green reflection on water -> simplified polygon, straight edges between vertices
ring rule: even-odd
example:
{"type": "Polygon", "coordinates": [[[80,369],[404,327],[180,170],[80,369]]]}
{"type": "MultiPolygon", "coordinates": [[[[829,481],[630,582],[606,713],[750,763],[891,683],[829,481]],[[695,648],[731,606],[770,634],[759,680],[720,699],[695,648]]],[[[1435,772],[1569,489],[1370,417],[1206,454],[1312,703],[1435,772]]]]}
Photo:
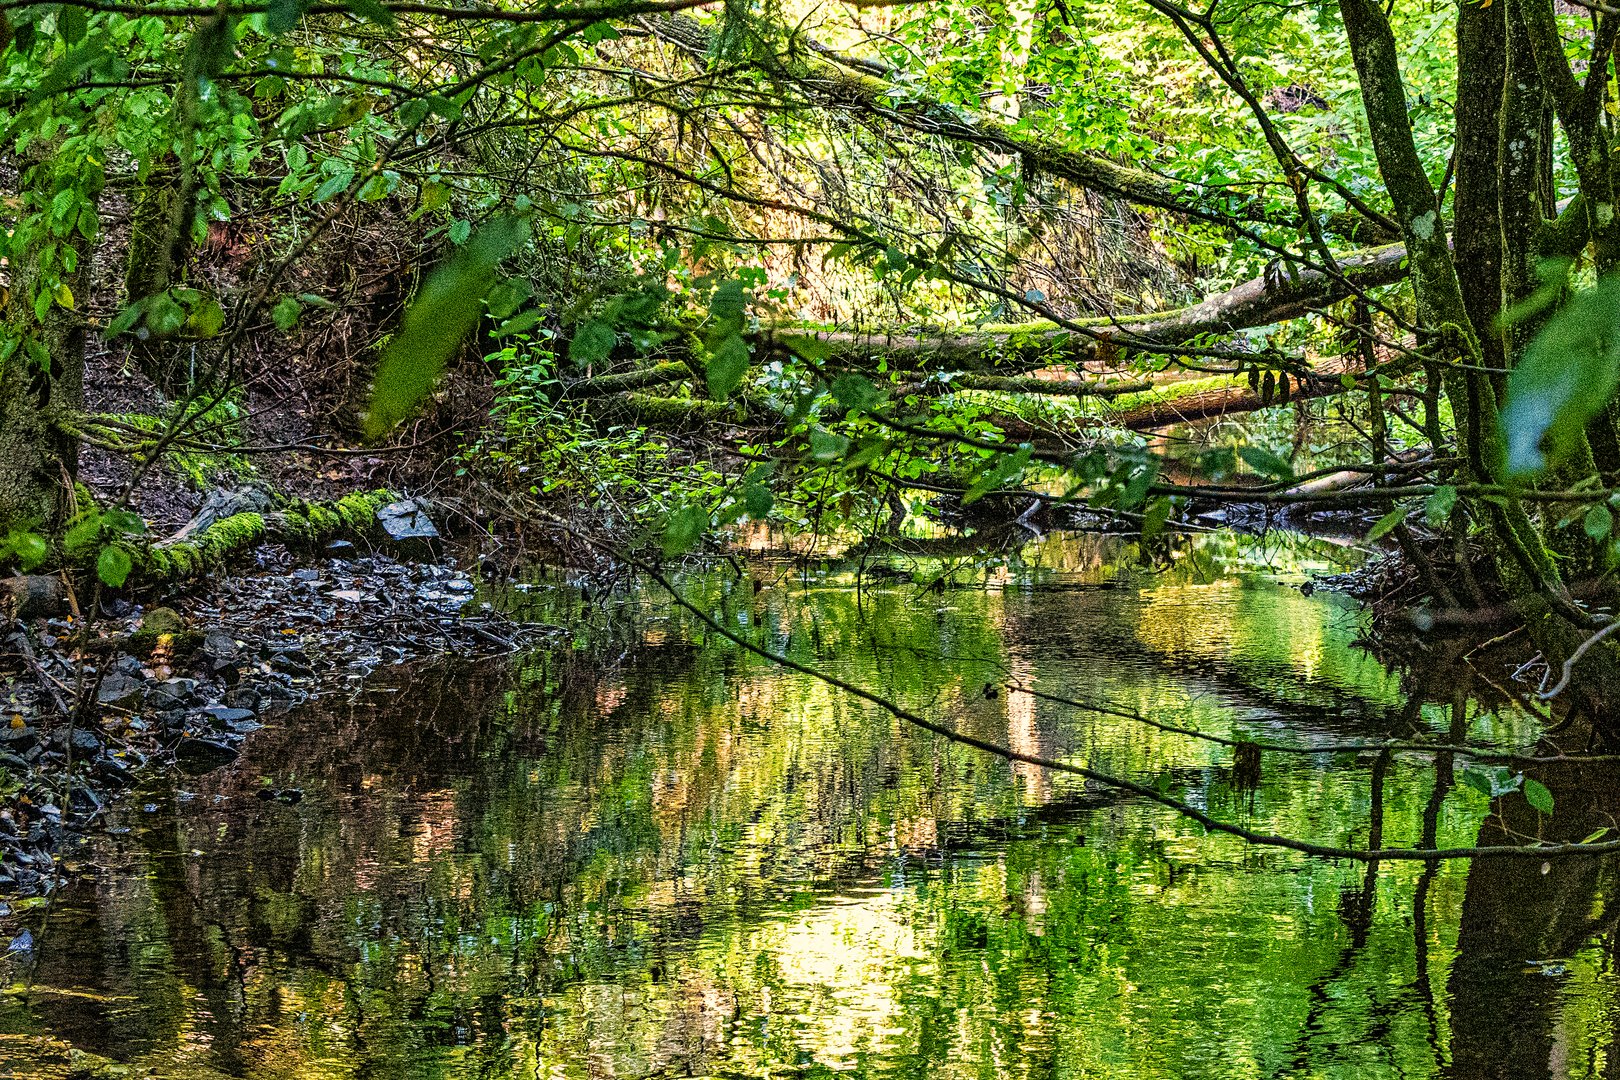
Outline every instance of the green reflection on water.
{"type": "MultiPolygon", "coordinates": [[[[1337,866],[1212,836],[1159,808],[949,745],[700,634],[665,601],[638,597],[628,647],[522,658],[509,670],[452,665],[402,672],[352,706],[305,712],[262,734],[242,763],[187,792],[163,791],[93,852],[105,869],[55,904],[30,991],[0,998],[0,1075],[63,1076],[120,1062],[172,1077],[888,1076],[1608,1076],[1617,997],[1607,907],[1613,870],[1518,867],[1337,866]],[[255,797],[261,785],[304,793],[296,806],[255,797]]],[[[1231,790],[1224,750],[1144,726],[983,689],[1008,678],[1068,696],[1104,698],[1179,725],[1308,745],[1444,729],[1450,717],[1352,645],[1357,625],[1348,607],[1289,586],[1334,551],[1213,539],[1163,573],[1121,572],[1117,548],[1091,540],[1050,541],[940,593],[897,576],[857,594],[847,574],[776,575],[767,591],[725,574],[692,581],[691,594],[742,632],[994,741],[1139,777],[1167,770],[1185,797],[1263,830],[1366,845],[1374,809],[1370,761],[1344,755],[1269,756],[1258,793],[1231,790]]],[[[1379,806],[1385,843],[1418,843],[1428,816],[1440,844],[1473,844],[1491,807],[1419,755],[1388,762],[1379,806]]],[[[1613,806],[1606,776],[1558,789],[1569,830],[1613,806]]],[[[1474,736],[1529,743],[1531,722],[1504,709],[1473,721],[1474,736]]]]}

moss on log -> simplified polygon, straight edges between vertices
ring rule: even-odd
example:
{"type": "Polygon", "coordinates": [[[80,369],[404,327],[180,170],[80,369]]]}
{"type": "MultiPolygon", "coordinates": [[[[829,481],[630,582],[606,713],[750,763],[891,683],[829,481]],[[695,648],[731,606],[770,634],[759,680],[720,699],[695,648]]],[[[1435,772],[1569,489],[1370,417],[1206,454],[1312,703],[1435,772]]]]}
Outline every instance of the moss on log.
{"type": "Polygon", "coordinates": [[[686,363],[678,361],[660,363],[653,366],[628,372],[602,375],[576,381],[568,384],[562,389],[561,398],[569,400],[591,399],[673,383],[693,378],[693,372],[686,363]]]}
{"type": "Polygon", "coordinates": [[[189,580],[225,564],[228,559],[265,542],[274,541],[307,549],[343,535],[363,536],[375,530],[377,511],[400,497],[396,493],[381,489],[369,492],[352,494],[331,502],[294,502],[279,510],[265,513],[243,512],[221,519],[188,539],[164,541],[130,549],[134,569],[130,579],[137,584],[156,584],[189,580]]]}

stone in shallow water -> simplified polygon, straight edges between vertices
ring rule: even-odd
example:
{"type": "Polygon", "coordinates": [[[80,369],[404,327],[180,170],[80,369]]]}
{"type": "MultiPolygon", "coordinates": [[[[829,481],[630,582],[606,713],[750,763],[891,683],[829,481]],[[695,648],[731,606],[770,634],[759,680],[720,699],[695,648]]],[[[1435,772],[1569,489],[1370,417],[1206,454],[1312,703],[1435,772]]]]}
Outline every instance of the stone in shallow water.
{"type": "Polygon", "coordinates": [[[220,705],[210,705],[204,707],[203,712],[218,725],[228,725],[253,720],[255,715],[251,710],[243,708],[236,708],[220,705]]]}
{"type": "Polygon", "coordinates": [[[240,756],[237,749],[223,742],[207,738],[188,737],[182,739],[175,747],[175,761],[179,768],[192,775],[199,775],[233,762],[240,756]]]}

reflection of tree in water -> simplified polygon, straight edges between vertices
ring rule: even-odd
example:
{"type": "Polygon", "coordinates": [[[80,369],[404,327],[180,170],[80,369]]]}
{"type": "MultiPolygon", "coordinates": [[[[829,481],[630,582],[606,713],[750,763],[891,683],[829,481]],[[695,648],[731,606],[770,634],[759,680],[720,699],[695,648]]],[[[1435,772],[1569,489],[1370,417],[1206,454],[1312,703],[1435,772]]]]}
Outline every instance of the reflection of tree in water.
{"type": "MultiPolygon", "coordinates": [[[[1608,1000],[1595,990],[1570,1007],[1549,992],[1570,978],[1523,970],[1523,960],[1573,956],[1605,924],[1589,902],[1613,877],[1598,864],[1521,862],[1352,868],[1218,844],[1138,801],[1033,774],[876,720],[815,686],[723,649],[692,647],[677,632],[604,668],[588,653],[536,657],[511,672],[420,669],[354,704],[262,733],[245,765],[137,820],[117,872],[65,899],[40,961],[41,985],[92,986],[122,1001],[35,996],[27,1020],[112,1057],[189,1058],[244,1075],[349,1059],[382,1076],[465,1070],[490,1076],[526,1075],[538,1059],[597,1074],[808,1071],[833,1063],[889,1075],[1077,1074],[1113,1067],[1146,1077],[1243,1066],[1266,1076],[1339,1069],[1458,1075],[1557,1075],[1556,1054],[1594,1051],[1601,1039],[1570,1034],[1608,1000]],[[261,777],[305,793],[297,807],[255,797],[261,777]],[[1431,963],[1452,968],[1443,991],[1429,984],[1431,963]]],[[[864,611],[835,589],[793,598],[734,596],[727,611],[784,651],[830,664],[901,699],[938,702],[990,736],[1053,750],[1072,734],[1047,715],[983,693],[982,671],[937,658],[1010,655],[1031,682],[1053,666],[1029,641],[1062,621],[1077,593],[1041,612],[1015,597],[950,597],[961,613],[910,612],[911,594],[868,595],[864,611]]],[[[1410,755],[1339,764],[1280,764],[1269,757],[1253,814],[1359,843],[1464,842],[1444,754],[1431,770],[1410,755]]],[[[1225,799],[1223,759],[1158,739],[1121,759],[1134,772],[1173,752],[1175,782],[1208,801],[1225,799]]],[[[1578,840],[1593,829],[1614,778],[1546,771],[1560,806],[1552,826],[1578,840]]],[[[1201,659],[1193,681],[1219,675],[1227,700],[1275,685],[1289,657],[1250,654],[1201,659]]],[[[1423,725],[1424,686],[1414,682],[1380,729],[1397,734],[1423,725]]],[[[1326,695],[1311,730],[1357,729],[1326,695]]],[[[1534,815],[1517,795],[1498,802],[1513,829],[1534,828],[1534,815]]],[[[1434,678],[1467,716],[1467,686],[1440,665],[1434,678]]],[[[1234,793],[1222,813],[1248,813],[1234,793]]]]}

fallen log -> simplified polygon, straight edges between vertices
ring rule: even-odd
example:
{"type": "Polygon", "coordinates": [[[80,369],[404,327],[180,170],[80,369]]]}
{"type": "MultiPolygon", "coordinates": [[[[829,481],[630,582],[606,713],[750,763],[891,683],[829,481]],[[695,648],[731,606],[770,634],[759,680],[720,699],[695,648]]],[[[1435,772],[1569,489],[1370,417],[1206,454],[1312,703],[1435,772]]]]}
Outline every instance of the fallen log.
{"type": "Polygon", "coordinates": [[[133,570],[130,581],[142,584],[175,583],[197,577],[224,564],[230,558],[268,541],[309,549],[341,536],[365,537],[376,531],[378,511],[400,497],[394,492],[380,489],[369,492],[352,494],[330,502],[294,502],[271,512],[244,511],[221,518],[201,529],[149,544],[121,542],[130,553],[133,570]]]}
{"type": "MultiPolygon", "coordinates": [[[[829,363],[866,367],[882,362],[910,370],[951,370],[972,373],[1015,373],[1049,366],[1123,362],[1133,342],[1167,346],[1182,345],[1202,336],[1251,329],[1295,318],[1351,295],[1343,280],[1307,268],[1294,275],[1263,275],[1191,305],[1155,314],[1075,320],[1081,331],[1043,322],[987,328],[963,333],[863,333],[772,328],[769,335],[791,351],[794,334],[815,340],[829,363]]],[[[1404,246],[1391,245],[1350,254],[1339,260],[1343,278],[1360,290],[1393,283],[1406,275],[1404,246]]]]}
{"type": "Polygon", "coordinates": [[[573,381],[563,385],[560,395],[561,399],[574,400],[589,399],[676,383],[694,377],[691,368],[683,362],[666,362],[628,372],[600,375],[573,381]]]}
{"type": "Polygon", "coordinates": [[[1149,391],[1138,401],[1121,400],[1116,410],[1106,415],[1106,423],[1136,431],[1147,431],[1171,425],[1246,413],[1295,400],[1318,398],[1346,392],[1340,375],[1355,370],[1355,361],[1342,357],[1324,361],[1305,379],[1290,376],[1287,392],[1280,390],[1267,394],[1233,378],[1229,385],[1186,393],[1165,395],[1162,391],[1149,391]]]}

